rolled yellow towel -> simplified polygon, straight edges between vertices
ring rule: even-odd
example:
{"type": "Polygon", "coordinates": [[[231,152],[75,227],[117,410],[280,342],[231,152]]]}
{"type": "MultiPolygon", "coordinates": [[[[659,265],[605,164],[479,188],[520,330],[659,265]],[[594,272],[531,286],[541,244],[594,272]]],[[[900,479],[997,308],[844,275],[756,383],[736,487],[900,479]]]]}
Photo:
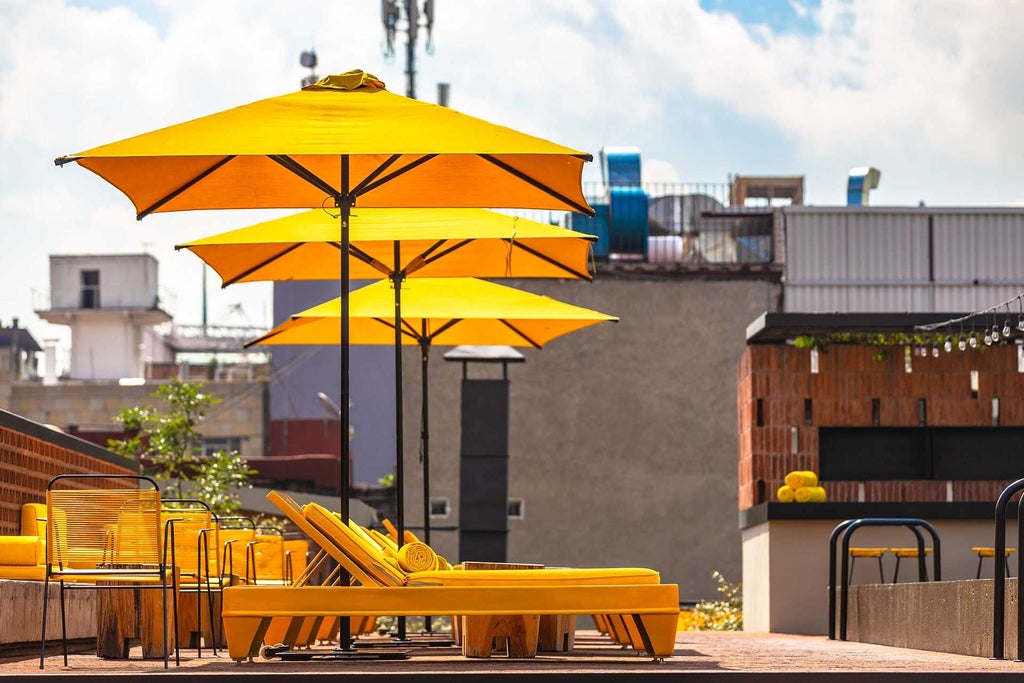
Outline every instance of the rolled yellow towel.
{"type": "Polygon", "coordinates": [[[794,502],[795,497],[794,496],[795,490],[787,485],[784,485],[777,490],[777,498],[779,502],[788,503],[794,502]]]}
{"type": "Polygon", "coordinates": [[[819,486],[807,487],[806,486],[795,489],[794,498],[797,503],[822,502],[826,501],[826,494],[825,489],[819,486]]]}
{"type": "Polygon", "coordinates": [[[811,471],[793,471],[785,476],[785,483],[793,489],[797,489],[801,487],[814,487],[818,486],[818,478],[815,472],[811,471]]]}
{"type": "Polygon", "coordinates": [[[427,544],[420,542],[416,542],[404,545],[398,550],[398,560],[400,568],[407,572],[414,572],[436,570],[438,565],[438,559],[436,553],[427,544]]]}

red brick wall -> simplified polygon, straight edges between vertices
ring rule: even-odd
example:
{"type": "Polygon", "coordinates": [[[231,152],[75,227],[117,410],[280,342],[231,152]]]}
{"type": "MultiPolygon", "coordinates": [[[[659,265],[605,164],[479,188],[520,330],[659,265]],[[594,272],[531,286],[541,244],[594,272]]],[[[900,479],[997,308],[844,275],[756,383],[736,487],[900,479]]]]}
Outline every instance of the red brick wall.
{"type": "MultiPolygon", "coordinates": [[[[1017,372],[1017,347],[1013,344],[965,352],[940,353],[939,358],[912,356],[912,373],[904,372],[904,347],[889,347],[886,359],[872,360],[879,347],[834,345],[818,356],[819,373],[810,373],[810,351],[786,345],[750,345],[738,365],[739,462],[738,477],[740,510],[759,504],[759,481],[763,481],[764,500],[773,500],[787,473],[794,470],[818,470],[818,426],[872,426],[872,399],[879,399],[879,424],[883,426],[918,426],[918,399],[926,399],[928,426],[991,426],[993,398],[999,398],[1000,426],[1024,426],[1024,374],[1017,372]],[[979,389],[976,399],[970,393],[970,370],[979,372],[979,389]],[[757,399],[761,399],[762,425],[757,426],[757,399]],[[806,421],[805,400],[811,400],[811,419],[806,421]],[[797,450],[792,451],[792,429],[797,429],[797,450]]],[[[866,501],[946,501],[946,481],[866,481],[866,501]]],[[[954,501],[994,501],[1008,482],[958,481],[953,484],[954,501]]],[[[857,501],[857,482],[824,482],[830,501],[857,501]]]]}

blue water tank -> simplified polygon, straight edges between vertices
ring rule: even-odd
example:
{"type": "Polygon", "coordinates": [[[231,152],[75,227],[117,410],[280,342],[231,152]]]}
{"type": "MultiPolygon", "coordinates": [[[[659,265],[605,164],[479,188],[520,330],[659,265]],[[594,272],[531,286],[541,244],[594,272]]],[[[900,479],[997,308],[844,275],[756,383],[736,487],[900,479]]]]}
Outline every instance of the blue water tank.
{"type": "Polygon", "coordinates": [[[601,149],[599,154],[603,179],[608,189],[608,253],[627,258],[646,259],[648,238],[648,198],[641,186],[641,164],[639,148],[633,147],[617,147],[609,146],[601,149]]]}
{"type": "Polygon", "coordinates": [[[568,213],[568,228],[586,234],[595,235],[598,239],[593,245],[593,253],[595,260],[607,261],[609,254],[609,237],[608,204],[590,204],[596,213],[592,218],[580,213],[568,213]]]}

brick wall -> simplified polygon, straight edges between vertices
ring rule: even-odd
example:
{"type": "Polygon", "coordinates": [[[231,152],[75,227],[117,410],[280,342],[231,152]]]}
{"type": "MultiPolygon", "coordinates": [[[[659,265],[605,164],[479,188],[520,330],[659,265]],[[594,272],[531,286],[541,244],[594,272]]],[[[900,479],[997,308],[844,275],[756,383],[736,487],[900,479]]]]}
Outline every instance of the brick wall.
{"type": "MultiPolygon", "coordinates": [[[[773,498],[791,470],[818,470],[818,426],[873,426],[873,399],[878,401],[878,426],[919,426],[919,400],[924,398],[928,426],[992,426],[992,398],[999,398],[1000,426],[1024,426],[1024,375],[1018,372],[1017,345],[994,346],[983,350],[943,352],[937,357],[911,356],[912,372],[905,372],[904,347],[890,347],[886,359],[872,360],[879,347],[835,344],[818,356],[818,373],[811,373],[811,352],[790,345],[749,345],[740,360],[738,371],[739,487],[739,509],[744,509],[773,498]],[[970,371],[978,371],[978,392],[972,397],[970,371]]],[[[946,481],[865,481],[865,501],[947,501],[946,481]]],[[[1008,481],[954,481],[953,501],[994,501],[1008,481]]],[[[824,482],[830,502],[857,501],[858,482],[824,482]]]]}
{"type": "MultiPolygon", "coordinates": [[[[134,474],[130,470],[52,442],[43,434],[36,436],[6,424],[0,424],[0,535],[18,535],[20,531],[20,519],[22,504],[30,502],[45,503],[45,490],[50,479],[60,474],[134,474]]],[[[92,487],[103,487],[103,482],[96,482],[92,487]]]]}

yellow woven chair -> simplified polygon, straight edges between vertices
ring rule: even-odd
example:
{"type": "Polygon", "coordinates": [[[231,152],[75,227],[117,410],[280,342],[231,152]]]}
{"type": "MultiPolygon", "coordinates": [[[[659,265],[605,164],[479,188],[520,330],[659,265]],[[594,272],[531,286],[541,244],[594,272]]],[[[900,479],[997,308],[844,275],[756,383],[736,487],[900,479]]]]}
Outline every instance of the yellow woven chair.
{"type": "MultiPolygon", "coordinates": [[[[61,607],[61,637],[65,667],[67,663],[67,634],[65,618],[65,591],[85,587],[96,590],[121,589],[159,589],[163,646],[148,633],[142,633],[144,650],[162,649],[165,669],[169,664],[169,620],[177,632],[177,582],[162,524],[160,493],[156,482],[147,477],[128,475],[92,475],[66,474],[52,478],[46,487],[46,569],[40,647],[40,669],[44,667],[46,643],[49,582],[58,581],[61,607]],[[168,594],[173,605],[168,607],[168,594]]],[[[178,649],[175,644],[175,663],[179,663],[178,649]]]]}
{"type": "Polygon", "coordinates": [[[179,592],[185,600],[182,611],[190,615],[188,619],[179,618],[178,640],[186,642],[197,650],[197,656],[201,658],[204,641],[216,653],[219,640],[217,598],[225,583],[218,566],[219,539],[217,518],[208,504],[200,499],[162,499],[161,520],[169,532],[172,564],[179,568],[179,592]],[[204,631],[204,611],[206,624],[208,628],[204,631]],[[193,599],[195,607],[192,611],[193,599]]]}

